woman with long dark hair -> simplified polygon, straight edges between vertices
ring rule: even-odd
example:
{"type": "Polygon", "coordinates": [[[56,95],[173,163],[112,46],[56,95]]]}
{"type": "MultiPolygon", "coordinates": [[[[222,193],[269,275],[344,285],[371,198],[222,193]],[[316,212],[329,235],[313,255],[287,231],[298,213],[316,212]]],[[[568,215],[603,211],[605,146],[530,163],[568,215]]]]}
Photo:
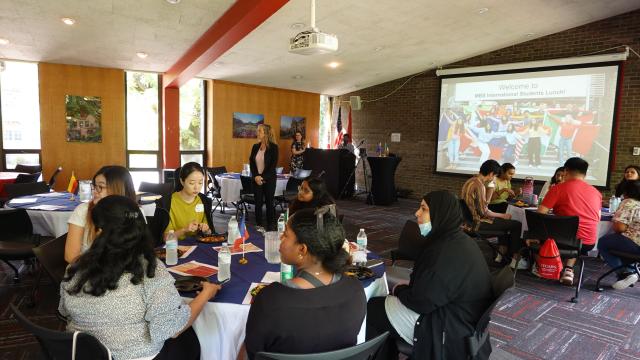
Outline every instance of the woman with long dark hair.
{"type": "Polygon", "coordinates": [[[317,209],[302,209],[291,216],[281,237],[280,254],[283,263],[296,266],[297,273],[294,278],[284,283],[273,283],[261,290],[255,298],[250,310],[246,327],[245,345],[249,358],[253,359],[257,352],[264,351],[292,354],[301,354],[331,351],[355,345],[365,315],[366,299],[362,286],[357,279],[341,275],[343,270],[349,261],[349,255],[342,247],[345,236],[344,229],[330,209],[331,205],[317,209]]]}
{"type": "MultiPolygon", "coordinates": [[[[419,208],[415,214],[423,238],[420,242],[421,251],[416,262],[408,285],[397,285],[392,296],[370,298],[367,308],[367,339],[371,339],[387,331],[392,335],[378,354],[378,359],[393,359],[399,357],[394,341],[401,338],[413,346],[413,359],[467,359],[465,338],[471,334],[477,322],[492,301],[491,277],[486,262],[477,244],[461,230],[462,214],[458,199],[452,194],[444,190],[432,192],[424,196],[419,208]]],[[[480,351],[486,359],[491,350],[488,340],[480,351]]]]}
{"type": "Polygon", "coordinates": [[[97,235],[91,247],[70,265],[61,285],[59,311],[68,318],[67,330],[85,332],[92,335],[108,348],[116,359],[146,358],[163,359],[179,358],[184,359],[199,359],[200,351],[198,340],[191,326],[205,304],[216,294],[221,286],[204,282],[202,290],[188,305],[184,304],[173,284],[174,280],[162,263],[157,261],[143,215],[136,202],[125,197],[112,195],[106,197],[97,203],[91,214],[97,235]]]}
{"type": "Polygon", "coordinates": [[[259,142],[253,145],[249,159],[252,177],[253,177],[253,188],[255,200],[255,208],[256,226],[262,226],[262,206],[266,203],[267,221],[265,228],[268,230],[275,230],[276,223],[275,214],[275,208],[273,202],[276,186],[276,168],[278,161],[278,146],[276,145],[272,130],[270,126],[265,124],[258,125],[257,134],[259,142]]]}
{"type": "Polygon", "coordinates": [[[545,183],[542,188],[539,197],[541,203],[541,199],[545,197],[551,187],[555,186],[556,184],[564,182],[564,178],[565,172],[564,166],[560,166],[562,167],[558,167],[555,171],[554,174],[549,181],[545,182],[545,183]]]}
{"type": "Polygon", "coordinates": [[[640,178],[640,167],[635,165],[628,165],[625,169],[623,179],[616,185],[615,192],[615,196],[620,197],[624,194],[624,190],[625,182],[639,180],[640,178]]]}
{"type": "Polygon", "coordinates": [[[120,195],[125,196],[136,202],[136,195],[131,176],[128,170],[121,166],[112,165],[105,166],[98,170],[93,177],[91,186],[92,192],[92,201],[78,205],[74,210],[68,221],[69,228],[67,238],[65,245],[65,260],[69,263],[73,262],[79,255],[87,250],[91,245],[95,236],[95,230],[91,218],[91,214],[92,210],[101,199],[110,195],[120,195]]]}
{"type": "Polygon", "coordinates": [[[180,168],[179,175],[179,183],[174,193],[162,197],[156,204],[156,210],[154,215],[156,226],[160,228],[154,231],[163,233],[164,238],[172,229],[179,240],[189,236],[193,235],[199,231],[205,233],[209,233],[214,230],[213,221],[211,216],[212,200],[201,193],[203,187],[205,176],[204,168],[195,162],[190,162],[185,164],[180,168]]]}
{"type": "Polygon", "coordinates": [[[335,202],[329,193],[323,180],[319,178],[310,178],[305,180],[304,180],[298,189],[298,193],[296,199],[289,205],[289,213],[291,215],[301,209],[308,208],[316,208],[327,205],[335,204],[335,202]]]}

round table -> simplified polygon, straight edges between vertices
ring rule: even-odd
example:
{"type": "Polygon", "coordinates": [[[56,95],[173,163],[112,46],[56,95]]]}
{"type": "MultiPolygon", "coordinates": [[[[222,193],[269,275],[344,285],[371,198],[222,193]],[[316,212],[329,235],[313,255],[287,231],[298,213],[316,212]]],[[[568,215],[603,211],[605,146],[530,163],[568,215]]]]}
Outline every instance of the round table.
{"type": "MultiPolygon", "coordinates": [[[[220,185],[222,202],[229,203],[234,203],[240,201],[240,192],[242,189],[242,185],[239,173],[223,173],[225,174],[216,175],[215,178],[219,185],[220,185]]],[[[289,178],[289,174],[278,174],[276,186],[275,195],[282,195],[286,187],[289,178]]]]}
{"type": "MultiPolygon", "coordinates": [[[[15,198],[8,202],[4,207],[11,208],[19,208],[26,209],[33,226],[33,233],[56,238],[65,234],[68,232],[68,221],[74,209],[81,203],[78,196],[72,197],[70,193],[66,192],[52,192],[25,196],[15,198]]],[[[143,204],[141,208],[145,216],[153,216],[155,209],[155,203],[143,204]]]]}
{"type": "MultiPolygon", "coordinates": [[[[245,254],[248,264],[242,265],[237,262],[242,255],[232,255],[231,268],[231,278],[211,301],[207,303],[193,325],[201,346],[201,359],[236,359],[245,338],[245,327],[248,316],[250,305],[243,305],[243,301],[252,284],[261,282],[267,272],[279,272],[280,264],[270,264],[265,261],[264,251],[249,253],[245,254]]],[[[202,244],[188,239],[179,242],[179,245],[198,246],[187,257],[179,260],[179,264],[192,261],[218,266],[217,252],[212,248],[220,244],[202,244]]],[[[375,273],[375,277],[362,282],[367,299],[376,296],[385,296],[389,293],[386,280],[384,265],[379,265],[372,268],[375,273]]],[[[264,250],[264,236],[250,228],[250,236],[246,243],[251,243],[264,250]]],[[[182,293],[184,299],[188,303],[196,293],[182,293]]],[[[358,342],[364,342],[364,331],[365,319],[358,338],[358,342]]],[[[376,254],[368,253],[370,259],[379,258],[376,254]]],[[[217,280],[217,275],[212,275],[209,280],[217,280]]]]}
{"type": "MultiPolygon", "coordinates": [[[[522,222],[522,232],[521,236],[523,236],[525,231],[528,230],[527,222],[525,212],[527,210],[537,210],[537,207],[529,207],[525,208],[519,207],[509,204],[506,213],[511,214],[512,220],[516,220],[522,222]]],[[[603,211],[601,213],[601,220],[598,225],[598,235],[597,239],[607,234],[612,232],[612,215],[607,212],[603,211]]]]}

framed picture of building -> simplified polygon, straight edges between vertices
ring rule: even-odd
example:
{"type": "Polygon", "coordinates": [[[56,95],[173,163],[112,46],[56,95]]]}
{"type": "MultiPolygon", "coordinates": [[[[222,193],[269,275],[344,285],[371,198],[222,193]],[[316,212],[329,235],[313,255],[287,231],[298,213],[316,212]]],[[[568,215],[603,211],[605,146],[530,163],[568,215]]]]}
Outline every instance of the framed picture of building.
{"type": "Polygon", "coordinates": [[[280,139],[293,139],[295,132],[300,131],[305,138],[305,126],[306,118],[297,116],[289,116],[281,115],[280,134],[280,139]]]}
{"type": "Polygon", "coordinates": [[[69,142],[102,143],[101,120],[102,109],[101,102],[101,98],[93,96],[85,96],[67,95],[65,100],[67,140],[69,142]]]}
{"type": "Polygon", "coordinates": [[[264,114],[254,114],[234,112],[233,115],[233,138],[257,138],[257,129],[258,125],[264,124],[264,114]]]}

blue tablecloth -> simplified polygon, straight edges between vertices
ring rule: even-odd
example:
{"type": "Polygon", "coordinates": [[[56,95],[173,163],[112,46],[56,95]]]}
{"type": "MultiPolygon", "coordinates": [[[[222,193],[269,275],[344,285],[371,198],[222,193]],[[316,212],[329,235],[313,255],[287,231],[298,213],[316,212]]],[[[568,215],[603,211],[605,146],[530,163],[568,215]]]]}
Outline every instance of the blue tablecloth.
{"type": "MultiPolygon", "coordinates": [[[[30,209],[42,205],[51,205],[62,207],[53,211],[73,211],[81,203],[78,196],[74,196],[73,201],[71,197],[72,194],[67,192],[61,192],[59,196],[50,196],[51,193],[30,195],[17,198],[15,199],[28,198],[33,198],[37,201],[28,203],[14,203],[14,200],[9,201],[7,204],[8,207],[15,208],[30,209]]],[[[46,211],[51,211],[53,210],[43,210],[46,211]]],[[[34,211],[39,209],[33,209],[34,211]]]]}
{"type": "MultiPolygon", "coordinates": [[[[243,255],[232,255],[231,266],[231,277],[230,281],[223,285],[222,289],[211,302],[217,302],[241,304],[252,282],[260,282],[267,271],[280,272],[280,264],[270,264],[266,261],[264,251],[244,254],[249,263],[242,265],[237,262],[243,255]]],[[[218,266],[218,253],[212,248],[220,244],[205,244],[197,242],[192,239],[186,239],[179,242],[179,245],[197,245],[197,248],[185,259],[179,259],[179,264],[185,263],[194,260],[203,263],[218,266]]],[[[245,242],[250,242],[264,250],[265,246],[264,241],[264,236],[260,233],[252,229],[250,232],[250,238],[245,242]]],[[[372,268],[375,274],[374,278],[369,279],[362,281],[363,287],[369,286],[374,280],[383,276],[385,269],[384,264],[372,268]]],[[[187,297],[194,297],[196,292],[185,292],[180,295],[187,297]]],[[[377,259],[380,257],[373,253],[368,253],[368,259],[377,259]]],[[[212,282],[217,280],[217,274],[209,278],[212,282]]],[[[171,273],[177,277],[178,275],[171,273]]]]}

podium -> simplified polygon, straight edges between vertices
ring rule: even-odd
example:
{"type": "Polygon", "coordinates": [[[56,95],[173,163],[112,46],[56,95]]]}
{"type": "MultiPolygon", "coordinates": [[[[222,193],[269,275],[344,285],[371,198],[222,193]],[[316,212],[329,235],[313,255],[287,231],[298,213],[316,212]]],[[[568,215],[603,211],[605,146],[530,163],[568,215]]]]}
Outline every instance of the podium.
{"type": "Polygon", "coordinates": [[[355,167],[355,155],[345,149],[319,149],[307,148],[303,154],[303,169],[312,170],[312,176],[317,176],[324,172],[322,178],[325,182],[328,191],[336,200],[341,194],[343,198],[351,197],[354,191],[355,177],[351,175],[355,167]],[[345,189],[344,193],[340,193],[345,189]]]}
{"type": "Polygon", "coordinates": [[[372,179],[370,200],[375,205],[389,205],[398,200],[395,185],[395,174],[397,167],[401,160],[399,157],[367,157],[371,171],[371,175],[372,179]]]}

